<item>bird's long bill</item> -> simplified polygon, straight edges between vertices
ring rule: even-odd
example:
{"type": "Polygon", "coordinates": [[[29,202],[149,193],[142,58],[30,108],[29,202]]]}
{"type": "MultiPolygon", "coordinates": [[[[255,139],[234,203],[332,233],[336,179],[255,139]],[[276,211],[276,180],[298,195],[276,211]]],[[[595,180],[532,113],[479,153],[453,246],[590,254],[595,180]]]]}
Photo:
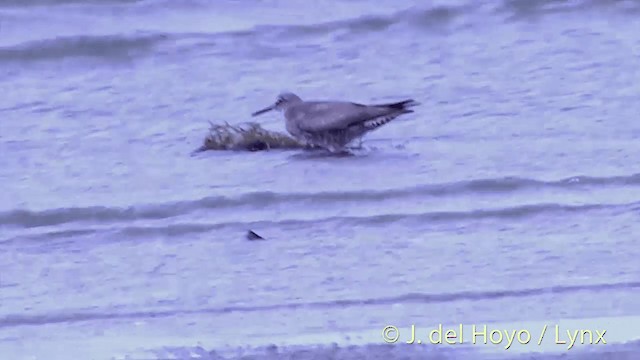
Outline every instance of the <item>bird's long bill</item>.
{"type": "Polygon", "coordinates": [[[253,113],[252,114],[253,117],[257,116],[270,111],[274,109],[276,107],[273,105],[271,105],[263,109],[257,111],[253,113]]]}

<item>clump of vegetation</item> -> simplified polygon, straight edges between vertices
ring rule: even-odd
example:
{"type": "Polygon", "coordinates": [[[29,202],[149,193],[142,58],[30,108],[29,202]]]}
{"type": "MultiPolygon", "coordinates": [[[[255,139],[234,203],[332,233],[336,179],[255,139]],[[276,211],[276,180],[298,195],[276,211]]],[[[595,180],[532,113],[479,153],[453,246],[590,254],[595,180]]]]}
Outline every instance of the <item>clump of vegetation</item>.
{"type": "Polygon", "coordinates": [[[264,129],[260,124],[251,122],[237,125],[232,125],[225,122],[224,124],[216,124],[210,123],[209,134],[205,137],[203,145],[194,152],[199,152],[209,150],[257,151],[273,149],[286,149],[305,148],[305,146],[293,138],[285,134],[264,129]]]}

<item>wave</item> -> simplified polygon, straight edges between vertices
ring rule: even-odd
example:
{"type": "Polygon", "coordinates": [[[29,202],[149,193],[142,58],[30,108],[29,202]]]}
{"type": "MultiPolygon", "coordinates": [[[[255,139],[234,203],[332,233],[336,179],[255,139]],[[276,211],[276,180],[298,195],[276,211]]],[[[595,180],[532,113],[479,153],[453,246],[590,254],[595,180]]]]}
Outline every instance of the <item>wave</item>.
{"type": "MultiPolygon", "coordinates": [[[[195,18],[196,26],[189,22],[192,16],[201,16],[204,4],[200,1],[180,2],[181,11],[179,23],[156,24],[153,20],[139,18],[147,15],[151,10],[142,10],[147,7],[160,8],[164,11],[171,11],[167,8],[178,6],[174,1],[165,5],[157,1],[130,1],[141,7],[142,14],[129,14],[127,24],[120,29],[104,29],[105,34],[95,36],[83,34],[70,35],[55,37],[55,32],[48,29],[40,35],[45,39],[26,42],[0,48],[0,62],[21,62],[39,60],[53,60],[78,57],[105,58],[137,57],[152,51],[158,43],[182,40],[193,41],[196,46],[210,47],[218,38],[267,38],[269,43],[289,37],[296,38],[339,31],[358,33],[383,30],[392,25],[407,20],[419,24],[438,24],[460,12],[455,8],[441,7],[418,11],[407,11],[386,15],[367,15],[343,20],[306,24],[288,25],[284,24],[276,25],[260,24],[261,19],[232,22],[232,26],[220,25],[230,23],[228,18],[212,18],[211,22],[203,23],[201,18],[195,18]],[[148,23],[152,27],[147,30],[141,29],[139,23],[148,23]],[[123,34],[109,34],[112,30],[123,34]],[[192,11],[197,11],[197,15],[189,15],[192,11]]],[[[42,18],[32,19],[32,14],[23,10],[24,14],[0,14],[0,23],[5,16],[11,16],[12,22],[25,27],[29,24],[36,28],[28,32],[36,34],[42,29],[34,24],[42,22],[42,18]]],[[[85,9],[90,15],[82,14],[81,17],[92,16],[94,21],[103,16],[114,17],[111,12],[100,15],[105,9],[95,9],[90,11],[85,9]]],[[[51,1],[55,4],[73,2],[69,0],[51,1]]],[[[66,12],[57,16],[67,18],[66,12]]],[[[111,2],[121,4],[125,0],[117,1],[111,2]]],[[[214,10],[212,17],[219,12],[214,10]]]]}
{"type": "MultiPolygon", "coordinates": [[[[479,194],[499,194],[549,189],[576,190],[598,186],[640,186],[640,173],[628,176],[602,177],[579,176],[555,181],[545,181],[512,177],[492,179],[485,179],[439,184],[426,185],[397,189],[342,192],[294,193],[258,192],[248,193],[237,197],[211,196],[196,200],[134,206],[124,208],[99,206],[63,208],[38,211],[19,209],[0,212],[0,225],[10,225],[22,227],[38,227],[85,221],[104,222],[167,219],[201,210],[230,208],[250,205],[256,207],[279,205],[286,203],[306,203],[311,202],[317,205],[324,203],[382,201],[394,198],[406,198],[414,200],[421,197],[438,197],[479,194]]],[[[477,210],[466,212],[436,212],[417,215],[397,214],[383,215],[368,217],[377,221],[391,221],[409,216],[420,216],[427,220],[437,221],[475,217],[506,217],[523,216],[552,211],[583,211],[620,205],[580,205],[576,206],[559,204],[536,204],[516,207],[490,210],[477,210]]],[[[635,206],[634,202],[623,206],[635,206]]]]}
{"type": "Polygon", "coordinates": [[[290,35],[301,35],[321,33],[321,34],[338,31],[346,31],[352,33],[357,33],[379,31],[384,30],[393,25],[404,23],[421,26],[431,27],[439,25],[445,25],[459,16],[463,15],[470,10],[471,6],[443,6],[445,5],[418,9],[420,8],[413,8],[390,14],[380,15],[366,15],[340,20],[301,25],[264,25],[256,27],[254,31],[262,33],[266,31],[271,31],[279,36],[283,33],[290,35]]]}
{"type": "Polygon", "coordinates": [[[326,32],[340,30],[345,30],[355,33],[384,30],[391,26],[404,23],[419,28],[431,30],[448,26],[453,22],[462,18],[466,18],[465,23],[487,23],[489,18],[507,14],[507,19],[521,19],[559,12],[575,12],[593,10],[600,11],[607,8],[625,13],[632,13],[640,11],[640,2],[624,3],[620,1],[600,0],[504,0],[486,6],[480,1],[469,1],[460,5],[431,5],[426,7],[422,5],[386,15],[366,15],[338,21],[300,26],[294,26],[287,29],[293,32],[307,33],[312,32],[326,32]]]}
{"type": "Polygon", "coordinates": [[[636,210],[640,207],[640,203],[613,205],[583,205],[573,206],[557,204],[538,204],[488,210],[412,213],[399,213],[369,216],[321,216],[302,218],[286,218],[278,220],[224,221],[209,221],[205,223],[196,223],[192,222],[138,226],[134,225],[126,225],[116,228],[111,226],[107,229],[100,227],[78,229],[46,231],[34,234],[19,235],[2,240],[3,243],[20,242],[25,240],[36,241],[71,238],[79,236],[93,236],[98,234],[109,233],[117,238],[130,239],[163,236],[177,236],[209,233],[214,231],[227,230],[235,231],[241,228],[243,233],[249,228],[301,228],[320,225],[363,226],[382,227],[402,222],[409,226],[415,226],[419,224],[437,224],[460,221],[492,219],[507,219],[512,220],[541,215],[576,213],[601,210],[614,210],[621,211],[636,210]]]}
{"type": "MultiPolygon", "coordinates": [[[[113,34],[98,36],[88,36],[84,34],[38,40],[0,49],[0,61],[50,60],[71,57],[107,57],[138,56],[154,49],[155,44],[168,40],[187,39],[196,40],[195,45],[212,46],[220,37],[264,39],[266,44],[280,44],[288,38],[298,39],[302,37],[322,35],[332,33],[358,35],[383,31],[398,25],[408,26],[418,31],[436,31],[449,28],[452,23],[460,24],[465,27],[471,22],[487,22],[493,17],[519,18],[544,14],[551,11],[549,6],[567,11],[609,6],[623,9],[626,14],[634,12],[613,1],[595,0],[571,1],[551,0],[504,0],[488,7],[485,3],[470,1],[461,5],[426,6],[422,4],[398,11],[391,11],[385,14],[364,14],[352,8],[350,17],[337,20],[324,20],[303,24],[283,24],[270,7],[263,10],[269,16],[250,18],[242,14],[231,12],[220,15],[220,7],[226,5],[202,0],[194,0],[174,2],[165,0],[98,0],[82,4],[92,8],[83,10],[77,15],[83,18],[91,15],[93,22],[104,16],[118,21],[114,14],[126,14],[127,24],[118,29],[104,28],[105,33],[113,31],[123,32],[128,35],[113,34]],[[161,23],[153,19],[155,10],[173,14],[174,18],[171,22],[161,23]],[[203,21],[202,13],[211,12],[211,21],[203,21]],[[157,33],[140,35],[133,30],[141,31],[157,33]],[[264,19],[274,19],[274,24],[264,19]],[[93,8],[100,3],[100,8],[93,8]],[[177,12],[181,15],[175,18],[177,12]]],[[[40,24],[46,16],[33,18],[30,10],[23,10],[11,15],[0,13],[0,23],[6,15],[25,32],[36,34],[42,32],[41,36],[55,36],[55,30],[41,28],[40,24]]],[[[56,4],[79,3],[73,0],[35,0],[26,4],[56,4]]],[[[63,19],[72,18],[67,14],[72,9],[66,9],[61,13],[53,13],[63,19]]],[[[256,2],[247,5],[260,9],[266,5],[256,2]]],[[[301,9],[297,8],[292,10],[293,15],[301,9]]],[[[292,14],[290,22],[297,20],[292,14]]],[[[635,10],[640,10],[637,2],[635,10]]],[[[47,15],[51,9],[46,8],[47,15]]],[[[167,18],[163,15],[157,18],[167,18]]]]}
{"type": "MultiPolygon", "coordinates": [[[[607,207],[606,205],[565,206],[557,204],[542,204],[491,210],[480,210],[464,212],[430,212],[413,214],[401,213],[372,216],[342,216],[318,217],[303,219],[284,219],[275,221],[267,220],[249,222],[245,221],[228,222],[190,223],[168,224],[145,226],[125,226],[117,230],[119,235],[124,235],[128,238],[169,235],[174,236],[189,234],[205,233],[226,228],[243,228],[255,226],[266,227],[301,226],[316,225],[320,223],[340,223],[352,225],[368,225],[383,226],[402,221],[412,221],[422,223],[432,223],[472,219],[499,218],[514,218],[530,216],[542,213],[569,211],[587,211],[607,207]]],[[[77,230],[68,230],[48,232],[26,237],[33,238],[63,238],[84,235],[94,234],[104,231],[104,229],[85,229],[77,230]]],[[[113,228],[108,231],[116,231],[113,228]]]]}
{"type": "MultiPolygon", "coordinates": [[[[338,223],[351,226],[376,226],[380,227],[390,225],[402,221],[422,224],[429,223],[439,223],[477,219],[487,219],[491,218],[506,219],[517,219],[541,214],[590,211],[599,209],[628,207],[628,205],[593,205],[571,206],[556,204],[539,204],[489,210],[413,213],[401,213],[367,216],[343,216],[317,217],[302,219],[294,219],[290,218],[275,221],[267,220],[249,222],[245,221],[204,223],[187,223],[151,226],[126,226],[117,231],[119,235],[123,235],[127,238],[170,235],[175,236],[190,234],[204,233],[227,228],[268,227],[274,227],[278,228],[292,226],[296,227],[315,226],[324,223],[338,223]]],[[[640,203],[635,203],[634,206],[640,206],[640,203]]],[[[98,233],[101,230],[93,230],[98,233]]],[[[59,234],[66,237],[67,234],[59,234]]]]}
{"type": "Polygon", "coordinates": [[[125,58],[138,56],[142,53],[147,53],[160,43],[169,39],[169,35],[161,34],[141,34],[137,35],[116,35],[94,36],[81,36],[61,37],[44,40],[33,41],[13,46],[0,48],[0,62],[19,62],[58,59],[70,57],[113,58],[125,58]]]}
{"type": "Polygon", "coordinates": [[[549,14],[588,11],[592,10],[599,11],[608,9],[615,10],[625,13],[633,13],[640,10],[640,3],[636,1],[602,0],[584,0],[580,1],[570,0],[503,0],[499,9],[501,12],[505,12],[515,18],[527,18],[549,14]]]}
{"type": "Polygon", "coordinates": [[[361,299],[349,299],[325,301],[248,306],[232,306],[192,309],[176,309],[121,312],[92,312],[86,311],[28,315],[20,314],[11,314],[0,317],[0,328],[17,326],[50,324],[55,323],[68,323],[99,320],[153,318],[190,314],[223,314],[239,312],[241,313],[283,310],[343,308],[348,307],[405,304],[420,304],[443,303],[468,300],[475,301],[486,301],[513,298],[530,297],[554,294],[566,294],[582,292],[591,293],[620,290],[627,290],[640,288],[640,282],[621,282],[584,285],[564,285],[536,288],[509,290],[469,291],[450,293],[411,293],[397,296],[361,299]]]}

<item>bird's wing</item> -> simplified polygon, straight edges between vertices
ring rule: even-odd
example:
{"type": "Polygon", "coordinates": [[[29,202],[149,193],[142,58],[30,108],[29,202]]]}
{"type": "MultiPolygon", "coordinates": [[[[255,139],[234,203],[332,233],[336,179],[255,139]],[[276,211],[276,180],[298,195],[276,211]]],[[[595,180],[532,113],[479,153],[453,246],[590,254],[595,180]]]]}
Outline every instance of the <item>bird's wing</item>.
{"type": "Polygon", "coordinates": [[[348,102],[339,102],[305,102],[291,108],[287,115],[294,121],[298,128],[305,131],[314,132],[346,129],[350,126],[359,123],[389,114],[395,110],[383,107],[373,106],[369,106],[348,102]]]}

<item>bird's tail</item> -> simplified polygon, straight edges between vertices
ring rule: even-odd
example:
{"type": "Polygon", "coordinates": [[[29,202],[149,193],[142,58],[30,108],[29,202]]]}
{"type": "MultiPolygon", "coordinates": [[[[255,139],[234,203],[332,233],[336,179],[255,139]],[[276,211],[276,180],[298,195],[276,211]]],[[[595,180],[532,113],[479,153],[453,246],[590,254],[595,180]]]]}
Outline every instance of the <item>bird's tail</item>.
{"type": "Polygon", "coordinates": [[[412,99],[402,101],[393,103],[375,105],[375,106],[380,107],[384,107],[405,112],[414,112],[408,108],[416,106],[421,104],[420,103],[412,99]]]}

